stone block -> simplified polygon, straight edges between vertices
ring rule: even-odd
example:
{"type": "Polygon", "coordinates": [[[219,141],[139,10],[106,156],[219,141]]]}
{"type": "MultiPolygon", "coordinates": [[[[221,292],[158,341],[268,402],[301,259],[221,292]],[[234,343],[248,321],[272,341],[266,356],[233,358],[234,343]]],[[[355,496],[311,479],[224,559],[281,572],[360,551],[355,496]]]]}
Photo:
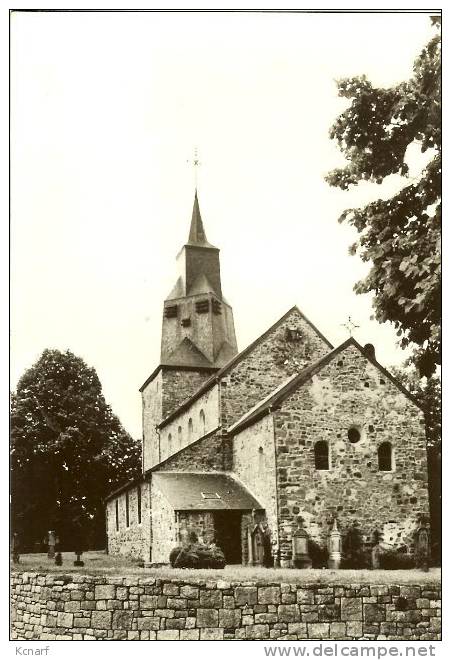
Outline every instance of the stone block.
{"type": "Polygon", "coordinates": [[[223,628],[236,628],[240,627],[241,621],[241,611],[238,609],[219,609],[219,626],[223,628]]]}
{"type": "Polygon", "coordinates": [[[330,625],[330,634],[331,638],[338,639],[342,639],[347,636],[346,625],[344,622],[331,622],[330,625]]]}
{"type": "Polygon", "coordinates": [[[112,629],[118,629],[127,630],[131,629],[133,616],[132,612],[124,610],[114,610],[112,617],[112,629]]]}
{"type": "Polygon", "coordinates": [[[362,621],[362,599],[358,597],[342,597],[341,600],[341,621],[362,621]]]}
{"type": "Polygon", "coordinates": [[[202,628],[206,627],[207,628],[214,627],[218,626],[219,615],[217,610],[213,609],[197,609],[197,627],[202,628]]]}
{"type": "Polygon", "coordinates": [[[289,604],[285,605],[278,605],[278,611],[279,621],[284,623],[295,622],[299,622],[300,620],[299,607],[295,604],[289,604]]]}
{"type": "Polygon", "coordinates": [[[298,604],[313,604],[314,602],[314,595],[313,590],[309,589],[305,589],[299,588],[296,591],[296,599],[298,604]]]}
{"type": "Polygon", "coordinates": [[[141,610],[142,609],[154,609],[158,607],[159,607],[158,600],[158,596],[150,595],[141,595],[139,598],[139,602],[141,610]]]}
{"type": "Polygon", "coordinates": [[[307,639],[307,624],[305,623],[288,623],[288,633],[290,634],[294,634],[296,635],[298,639],[307,639]]]}
{"type": "Polygon", "coordinates": [[[381,622],[385,620],[386,616],[385,610],[385,606],[382,604],[364,604],[363,609],[364,621],[367,623],[381,622]]]}
{"type": "Polygon", "coordinates": [[[173,583],[164,583],[162,592],[164,595],[171,596],[177,596],[179,595],[179,591],[180,589],[178,585],[173,583]]]}
{"type": "Polygon", "coordinates": [[[199,588],[192,585],[183,585],[180,589],[180,596],[185,598],[194,599],[198,599],[199,597],[199,588]]]}
{"type": "Polygon", "coordinates": [[[104,600],[115,599],[116,591],[116,586],[111,584],[105,585],[95,585],[95,600],[104,600]]]}
{"type": "Polygon", "coordinates": [[[73,613],[59,612],[57,616],[57,625],[58,627],[67,628],[71,628],[73,625],[73,621],[74,617],[73,613]]]}
{"type": "Polygon", "coordinates": [[[258,587],[258,604],[269,604],[278,605],[281,601],[281,594],[279,586],[270,586],[266,587],[258,587]]]}
{"type": "Polygon", "coordinates": [[[359,638],[362,636],[363,632],[363,626],[362,622],[353,621],[346,623],[347,636],[355,638],[359,638]]]}
{"type": "Polygon", "coordinates": [[[160,626],[160,617],[138,617],[137,624],[138,630],[159,630],[160,626]]]}
{"type": "Polygon", "coordinates": [[[202,628],[200,631],[200,640],[223,640],[224,636],[224,628],[202,628]]]}
{"type": "Polygon", "coordinates": [[[252,605],[257,603],[257,587],[246,587],[236,587],[234,595],[235,595],[235,601],[237,606],[247,605],[252,605]]]}
{"type": "Polygon", "coordinates": [[[157,633],[157,640],[179,640],[180,638],[180,631],[178,630],[159,630],[157,633]]]}
{"type": "Polygon", "coordinates": [[[98,629],[111,629],[112,614],[111,611],[93,611],[91,617],[91,627],[98,629]]]}
{"type": "Polygon", "coordinates": [[[209,590],[207,591],[202,591],[200,594],[200,606],[203,608],[218,608],[222,607],[222,600],[223,596],[220,590],[209,590]]]}
{"type": "Polygon", "coordinates": [[[200,633],[199,629],[188,629],[190,630],[184,629],[186,630],[180,630],[180,640],[191,640],[189,641],[199,640],[199,633],[200,633]]]}
{"type": "Polygon", "coordinates": [[[245,627],[246,633],[246,639],[251,640],[269,639],[269,625],[265,624],[252,624],[254,625],[249,625],[245,627]]]}
{"type": "Polygon", "coordinates": [[[308,639],[322,639],[327,640],[330,636],[330,625],[327,623],[307,623],[307,629],[308,639]]]}

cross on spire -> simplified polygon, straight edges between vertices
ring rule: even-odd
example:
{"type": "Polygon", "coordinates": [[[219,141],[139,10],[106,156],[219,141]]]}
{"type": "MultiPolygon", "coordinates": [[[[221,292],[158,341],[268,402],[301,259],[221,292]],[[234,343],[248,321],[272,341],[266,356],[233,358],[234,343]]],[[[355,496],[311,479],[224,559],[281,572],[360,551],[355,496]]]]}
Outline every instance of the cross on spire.
{"type": "Polygon", "coordinates": [[[194,152],[194,156],[192,160],[188,160],[185,162],[192,164],[194,171],[194,176],[195,188],[197,192],[198,182],[198,169],[201,165],[201,161],[199,160],[197,147],[195,147],[194,152]]]}
{"type": "Polygon", "coordinates": [[[342,323],[341,325],[345,327],[348,331],[350,336],[352,336],[353,330],[360,327],[360,326],[356,324],[352,321],[351,316],[348,316],[348,319],[346,323],[342,323]]]}

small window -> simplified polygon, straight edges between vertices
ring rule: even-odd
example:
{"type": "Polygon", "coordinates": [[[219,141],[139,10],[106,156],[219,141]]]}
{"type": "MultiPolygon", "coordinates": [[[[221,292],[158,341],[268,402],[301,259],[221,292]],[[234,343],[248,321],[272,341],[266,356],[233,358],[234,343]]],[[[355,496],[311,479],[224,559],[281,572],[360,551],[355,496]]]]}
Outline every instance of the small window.
{"type": "Polygon", "coordinates": [[[116,499],[115,506],[115,517],[116,527],[116,531],[119,531],[119,504],[118,499],[116,499]]]}
{"type": "Polygon", "coordinates": [[[165,307],[165,317],[168,318],[173,318],[177,317],[178,313],[178,310],[177,305],[171,305],[165,307]]]}
{"type": "Polygon", "coordinates": [[[220,495],[216,492],[201,492],[201,495],[203,499],[221,499],[220,495]]]}
{"type": "Polygon", "coordinates": [[[329,470],[329,449],[327,441],[320,441],[315,444],[314,450],[315,460],[315,469],[320,470],[329,470]]]}
{"type": "Polygon", "coordinates": [[[129,492],[127,491],[125,495],[126,507],[126,525],[128,528],[130,523],[129,516],[129,492]]]}
{"type": "Polygon", "coordinates": [[[205,422],[205,414],[202,408],[199,414],[200,430],[201,437],[202,436],[205,434],[206,425],[205,422]]]}
{"type": "Polygon", "coordinates": [[[178,428],[178,445],[179,449],[181,449],[183,444],[183,441],[182,428],[180,425],[178,428]]]}
{"type": "Polygon", "coordinates": [[[168,435],[168,455],[169,457],[172,453],[172,435],[170,432],[168,435]]]}
{"type": "Polygon", "coordinates": [[[195,304],[195,309],[198,314],[208,313],[210,309],[210,303],[208,299],[204,300],[198,301],[195,304]]]}
{"type": "Polygon", "coordinates": [[[378,461],[379,471],[392,471],[392,446],[390,442],[385,442],[378,446],[378,461]]]}
{"type": "Polygon", "coordinates": [[[137,490],[137,511],[138,523],[139,525],[142,521],[142,515],[141,508],[142,504],[141,493],[141,487],[142,486],[138,485],[137,490]]]}
{"type": "Polygon", "coordinates": [[[192,442],[193,436],[193,421],[190,416],[188,423],[188,443],[192,442]]]}
{"type": "Polygon", "coordinates": [[[354,426],[349,428],[348,433],[348,438],[351,443],[354,444],[360,441],[361,437],[361,435],[360,430],[356,427],[354,426]]]}

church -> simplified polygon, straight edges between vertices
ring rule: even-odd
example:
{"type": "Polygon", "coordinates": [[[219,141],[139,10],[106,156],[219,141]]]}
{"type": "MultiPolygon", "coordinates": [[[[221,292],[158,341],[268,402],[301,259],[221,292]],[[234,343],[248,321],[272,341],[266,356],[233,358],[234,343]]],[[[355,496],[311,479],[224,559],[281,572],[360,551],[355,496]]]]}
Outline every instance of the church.
{"type": "Polygon", "coordinates": [[[224,552],[228,564],[258,564],[263,562],[261,533],[267,534],[274,566],[293,566],[293,542],[299,527],[318,548],[326,549],[332,527],[336,526],[343,536],[357,524],[364,542],[370,544],[377,531],[388,547],[412,552],[418,522],[429,515],[427,462],[424,415],[416,400],[377,360],[373,345],[361,346],[352,336],[336,348],[295,305],[240,353],[237,346],[232,306],[224,296],[221,279],[219,249],[207,241],[196,190],[188,239],[177,255],[177,281],[163,304],[160,362],[141,386],[143,435],[142,446],[142,477],[117,489],[106,498],[108,552],[125,554],[153,564],[169,563],[169,553],[190,530],[207,542],[214,540],[224,552]]]}

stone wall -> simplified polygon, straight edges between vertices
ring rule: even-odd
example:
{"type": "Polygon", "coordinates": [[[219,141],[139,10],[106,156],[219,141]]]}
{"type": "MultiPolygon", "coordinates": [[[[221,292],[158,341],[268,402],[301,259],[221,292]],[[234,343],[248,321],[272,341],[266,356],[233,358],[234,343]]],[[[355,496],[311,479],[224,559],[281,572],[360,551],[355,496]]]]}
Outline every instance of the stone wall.
{"type": "Polygon", "coordinates": [[[278,324],[244,357],[226,374],[221,379],[221,424],[226,429],[289,377],[311,363],[330,352],[331,348],[310,325],[296,308],[278,324]],[[297,340],[289,339],[287,333],[294,333],[298,333],[297,340]]]}
{"type": "Polygon", "coordinates": [[[219,421],[219,390],[218,385],[213,384],[211,388],[195,401],[188,409],[184,411],[173,420],[164,425],[160,430],[161,461],[209,433],[218,427],[219,421]],[[171,441],[168,440],[171,435],[171,441]]]}
{"type": "Polygon", "coordinates": [[[137,486],[129,489],[129,525],[126,524],[126,493],[124,492],[107,502],[106,511],[106,520],[108,540],[108,551],[112,554],[122,554],[146,561],[150,561],[151,531],[150,484],[145,482],[140,484],[141,492],[141,523],[138,518],[138,497],[137,486]],[[118,530],[116,524],[116,500],[118,504],[118,530]]]}
{"type": "Polygon", "coordinates": [[[146,471],[158,463],[167,456],[167,450],[164,444],[166,440],[165,436],[161,438],[156,426],[180,405],[184,400],[188,398],[212,375],[212,371],[206,370],[199,371],[184,369],[176,370],[163,367],[161,369],[142,391],[143,454],[143,470],[146,471]]]}
{"type": "Polygon", "coordinates": [[[296,517],[301,515],[310,537],[325,546],[332,521],[336,515],[342,534],[357,520],[365,542],[370,542],[374,529],[384,533],[384,543],[389,546],[413,548],[413,537],[421,515],[428,515],[427,460],[423,413],[390,379],[366,359],[356,347],[351,345],[339,353],[308,382],[298,388],[274,414],[277,446],[277,476],[279,493],[280,538],[282,558],[289,559],[291,555],[291,536],[296,517]],[[329,470],[315,470],[314,448],[317,441],[327,441],[329,449],[329,470]],[[387,440],[393,447],[393,470],[379,471],[378,446],[387,440]],[[359,428],[360,440],[352,444],[347,436],[349,427],[359,428]]]}
{"type": "Polygon", "coordinates": [[[157,563],[168,563],[170,551],[174,548],[177,542],[177,527],[175,513],[171,505],[155,485],[154,480],[152,480],[151,492],[152,510],[152,550],[151,561],[157,563]]]}
{"type": "Polygon", "coordinates": [[[298,640],[317,639],[358,640],[439,640],[441,628],[441,592],[438,583],[405,586],[389,585],[362,585],[280,584],[246,583],[196,579],[174,580],[151,577],[115,577],[13,572],[12,577],[12,638],[31,640],[122,640],[298,640]]]}
{"type": "Polygon", "coordinates": [[[265,510],[265,520],[269,526],[273,548],[273,556],[277,556],[278,546],[277,501],[276,476],[276,465],[273,420],[273,416],[266,416],[255,424],[245,429],[233,438],[233,472],[252,494],[265,510]]]}
{"type": "Polygon", "coordinates": [[[227,446],[228,440],[221,435],[221,431],[217,430],[184,449],[182,452],[176,454],[164,461],[161,465],[156,468],[156,471],[208,471],[220,471],[231,468],[226,463],[227,446]]]}

